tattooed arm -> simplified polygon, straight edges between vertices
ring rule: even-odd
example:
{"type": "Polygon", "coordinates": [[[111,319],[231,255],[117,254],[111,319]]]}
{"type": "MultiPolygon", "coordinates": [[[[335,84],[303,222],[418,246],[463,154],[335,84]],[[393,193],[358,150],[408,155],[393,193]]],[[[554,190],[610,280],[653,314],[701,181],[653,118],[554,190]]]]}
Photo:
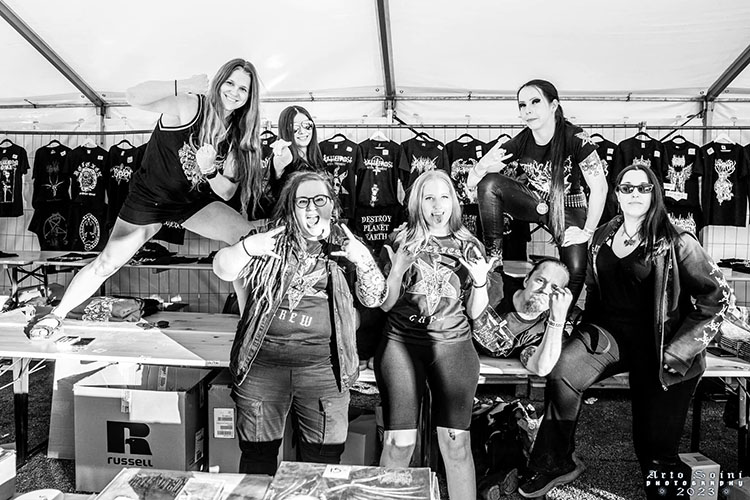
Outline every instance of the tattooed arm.
{"type": "Polygon", "coordinates": [[[593,151],[590,155],[583,160],[579,165],[585,181],[590,189],[590,193],[588,205],[587,216],[583,230],[586,239],[582,241],[577,241],[573,243],[580,243],[590,239],[599,224],[601,216],[604,210],[607,197],[608,188],[603,166],[601,161],[596,151],[593,151]]]}
{"type": "Polygon", "coordinates": [[[355,287],[356,294],[363,306],[372,308],[381,306],[385,300],[387,293],[386,281],[382,273],[372,257],[368,261],[357,263],[356,266],[357,281],[355,287]]]}

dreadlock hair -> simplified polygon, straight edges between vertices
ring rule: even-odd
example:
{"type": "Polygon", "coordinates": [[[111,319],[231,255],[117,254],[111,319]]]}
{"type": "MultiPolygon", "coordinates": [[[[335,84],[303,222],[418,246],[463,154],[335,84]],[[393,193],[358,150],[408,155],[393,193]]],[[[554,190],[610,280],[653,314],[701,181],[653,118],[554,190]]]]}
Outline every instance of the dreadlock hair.
{"type": "Polygon", "coordinates": [[[292,151],[293,163],[300,160],[300,155],[295,143],[294,136],[294,120],[297,114],[303,114],[313,125],[311,140],[306,149],[306,158],[301,158],[316,170],[325,170],[325,165],[321,151],[319,147],[317,135],[317,128],[309,112],[304,108],[300,106],[289,106],[280,113],[278,125],[279,133],[280,138],[293,144],[289,149],[292,151]]]}
{"type": "Polygon", "coordinates": [[[248,300],[240,324],[240,328],[255,315],[268,313],[274,301],[282,291],[282,274],[294,257],[298,260],[302,252],[306,247],[306,241],[295,215],[295,200],[299,186],[305,182],[318,181],[323,183],[333,204],[332,222],[338,218],[339,205],[329,178],[326,174],[308,170],[303,170],[292,173],[282,189],[271,220],[271,227],[284,225],[286,229],[276,237],[274,251],[282,258],[278,259],[261,256],[252,257],[240,274],[240,278],[244,278],[244,286],[252,293],[248,300]]]}
{"type": "Polygon", "coordinates": [[[261,199],[263,184],[263,174],[261,161],[259,103],[259,79],[253,63],[237,57],[223,64],[212,80],[203,111],[203,120],[197,144],[212,144],[219,153],[226,156],[226,160],[235,163],[234,180],[238,183],[241,194],[241,207],[251,215],[255,214],[261,199]],[[250,85],[247,102],[240,108],[233,111],[228,117],[224,117],[224,110],[221,101],[221,87],[238,68],[250,76],[250,85]]]}
{"type": "Polygon", "coordinates": [[[451,235],[461,242],[462,253],[466,258],[471,247],[481,248],[478,240],[462,223],[462,212],[453,183],[447,174],[441,170],[425,171],[419,176],[411,187],[407,205],[408,219],[406,229],[400,232],[396,238],[396,242],[403,246],[409,253],[416,254],[426,246],[431,237],[428,223],[421,210],[421,204],[424,188],[428,181],[439,180],[446,184],[449,190],[451,198],[452,210],[448,223],[448,228],[451,235]]]}
{"type": "Polygon", "coordinates": [[[678,237],[679,233],[668,217],[664,202],[662,187],[655,174],[651,169],[638,165],[632,164],[623,169],[616,178],[615,187],[620,184],[625,174],[637,170],[645,173],[649,183],[653,185],[653,189],[651,193],[651,203],[641,223],[639,234],[645,245],[645,255],[652,260],[667,249],[678,237]]]}
{"type": "MultiPolygon", "coordinates": [[[[564,182],[564,164],[566,160],[565,139],[565,125],[570,122],[565,119],[563,109],[559,102],[559,95],[555,86],[549,81],[538,79],[534,79],[521,86],[517,93],[517,98],[523,88],[530,87],[535,87],[550,104],[557,99],[558,104],[555,114],[555,128],[551,144],[550,156],[551,164],[551,183],[549,197],[550,208],[548,225],[554,242],[558,245],[562,244],[565,229],[564,182]]],[[[532,132],[527,126],[519,134],[519,144],[521,152],[526,149],[527,140],[533,140],[532,132]]]]}

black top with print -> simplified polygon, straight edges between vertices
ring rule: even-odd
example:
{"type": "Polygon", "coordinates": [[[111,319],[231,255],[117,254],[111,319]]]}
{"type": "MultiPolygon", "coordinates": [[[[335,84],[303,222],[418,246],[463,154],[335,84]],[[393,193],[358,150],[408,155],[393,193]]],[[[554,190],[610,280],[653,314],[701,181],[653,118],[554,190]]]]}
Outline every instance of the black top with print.
{"type": "Polygon", "coordinates": [[[405,190],[409,189],[420,174],[424,172],[439,169],[444,171],[449,175],[451,174],[449,158],[444,144],[436,140],[427,140],[421,137],[415,137],[401,143],[402,150],[399,162],[399,169],[405,190]]]}
{"type": "Polygon", "coordinates": [[[472,137],[468,142],[462,142],[458,139],[448,143],[445,148],[450,166],[450,175],[454,183],[459,201],[462,205],[477,203],[476,189],[470,192],[466,186],[466,182],[469,172],[477,163],[486,151],[486,144],[483,142],[472,137]]]}
{"type": "Polygon", "coordinates": [[[704,173],[703,161],[700,149],[697,145],[690,142],[679,142],[670,141],[663,143],[666,154],[665,169],[662,174],[664,184],[665,200],[667,207],[675,206],[700,207],[699,179],[704,173]]]}
{"type": "Polygon", "coordinates": [[[71,250],[68,222],[70,213],[70,205],[69,201],[55,201],[45,203],[35,209],[33,216],[28,228],[33,233],[37,235],[41,251],[52,251],[71,250]]]}
{"type": "Polygon", "coordinates": [[[700,151],[704,169],[702,189],[703,212],[707,225],[719,225],[745,227],[746,222],[748,191],[748,160],[743,147],[734,143],[729,144],[712,142],[703,146],[700,151]]]}
{"type": "Polygon", "coordinates": [[[107,242],[108,234],[106,223],[106,207],[84,203],[72,203],[70,210],[70,215],[68,219],[68,224],[70,249],[76,251],[99,251],[103,250],[107,242]]]}
{"type": "Polygon", "coordinates": [[[393,141],[377,141],[369,139],[359,144],[361,156],[356,166],[356,206],[373,208],[400,205],[398,197],[398,184],[400,177],[398,171],[398,164],[401,154],[401,146],[393,141]]]}
{"type": "Polygon", "coordinates": [[[666,152],[661,142],[651,139],[641,139],[640,136],[635,136],[619,143],[615,155],[614,169],[611,176],[614,181],[621,170],[632,164],[638,164],[651,169],[656,175],[660,182],[663,182],[663,172],[665,172],[666,152]]]}
{"type": "Polygon", "coordinates": [[[133,174],[140,166],[140,160],[142,156],[142,152],[140,148],[122,148],[116,145],[111,147],[108,154],[107,169],[109,173],[107,185],[108,207],[107,225],[112,227],[122,205],[129,191],[129,185],[133,174]]]}
{"type": "Polygon", "coordinates": [[[15,217],[23,215],[23,176],[29,169],[27,154],[24,148],[18,145],[12,144],[0,147],[0,217],[15,217]]]}
{"type": "Polygon", "coordinates": [[[107,162],[107,151],[100,147],[91,147],[79,146],[70,152],[68,161],[71,177],[71,198],[74,203],[82,203],[88,205],[104,206],[108,179],[107,162]]]}
{"type": "Polygon", "coordinates": [[[71,149],[58,143],[53,146],[45,146],[38,149],[35,153],[33,172],[33,178],[34,182],[32,198],[32,206],[37,209],[50,202],[70,201],[70,174],[68,166],[68,159],[71,149]]]}
{"type": "Polygon", "coordinates": [[[359,146],[345,137],[343,141],[326,140],[319,144],[327,170],[331,174],[335,192],[338,196],[342,210],[342,217],[349,219],[354,216],[356,180],[355,167],[359,160],[359,146]]]}

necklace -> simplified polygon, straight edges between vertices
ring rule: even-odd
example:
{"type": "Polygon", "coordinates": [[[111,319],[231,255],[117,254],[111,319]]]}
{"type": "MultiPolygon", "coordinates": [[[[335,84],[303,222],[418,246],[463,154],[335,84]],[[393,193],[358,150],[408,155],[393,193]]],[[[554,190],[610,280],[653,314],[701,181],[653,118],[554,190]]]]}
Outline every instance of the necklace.
{"type": "Polygon", "coordinates": [[[625,237],[623,241],[623,246],[628,247],[634,245],[639,237],[639,235],[637,231],[634,235],[630,235],[627,231],[624,224],[622,226],[623,233],[625,237]]]}

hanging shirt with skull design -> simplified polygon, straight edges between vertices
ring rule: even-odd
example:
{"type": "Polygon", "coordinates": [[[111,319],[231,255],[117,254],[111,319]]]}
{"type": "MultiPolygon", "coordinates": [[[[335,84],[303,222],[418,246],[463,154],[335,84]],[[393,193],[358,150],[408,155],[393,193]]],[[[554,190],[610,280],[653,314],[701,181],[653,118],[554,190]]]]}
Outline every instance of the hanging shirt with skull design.
{"type": "Polygon", "coordinates": [[[71,177],[71,198],[74,203],[81,203],[85,205],[95,205],[100,208],[104,207],[108,174],[107,169],[107,151],[100,147],[92,147],[79,146],[71,151],[68,160],[71,177]]]}
{"type": "Polygon", "coordinates": [[[351,140],[345,138],[344,140],[334,141],[330,140],[322,141],[319,145],[328,172],[332,178],[334,189],[339,199],[342,210],[342,217],[349,219],[354,215],[356,182],[355,175],[355,167],[359,160],[359,146],[351,140]]]}
{"type": "Polygon", "coordinates": [[[664,143],[665,159],[662,175],[664,182],[664,194],[665,204],[671,221],[676,225],[696,235],[704,225],[703,215],[700,204],[700,188],[699,179],[704,173],[702,155],[698,146],[690,142],[684,141],[677,142],[673,140],[664,143]]]}
{"type": "Polygon", "coordinates": [[[704,167],[704,177],[702,188],[703,211],[707,225],[719,225],[744,227],[746,223],[748,192],[748,160],[744,150],[740,145],[712,142],[703,146],[700,151],[704,167]]]}
{"type": "Polygon", "coordinates": [[[15,144],[0,147],[0,217],[15,217],[23,215],[22,177],[29,169],[27,154],[24,148],[15,144]]]}

